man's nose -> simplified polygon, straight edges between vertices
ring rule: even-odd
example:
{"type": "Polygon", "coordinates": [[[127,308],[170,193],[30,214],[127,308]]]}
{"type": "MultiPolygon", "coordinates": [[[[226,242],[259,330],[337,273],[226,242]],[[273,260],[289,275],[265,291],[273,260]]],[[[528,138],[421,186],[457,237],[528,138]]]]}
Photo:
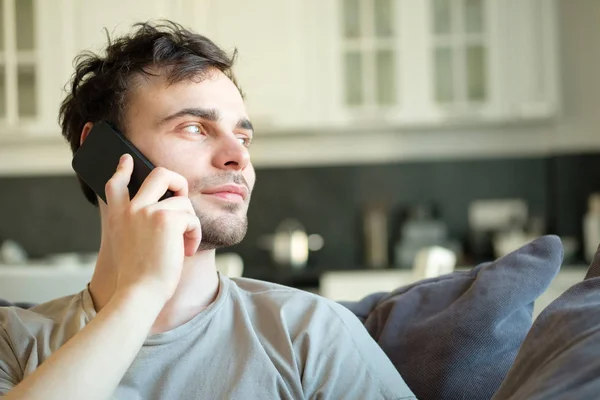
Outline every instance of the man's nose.
{"type": "Polygon", "coordinates": [[[244,170],[250,161],[249,149],[241,143],[239,138],[232,134],[230,135],[224,135],[219,137],[217,146],[215,148],[215,152],[213,159],[214,166],[220,169],[227,169],[239,171],[244,170]]]}

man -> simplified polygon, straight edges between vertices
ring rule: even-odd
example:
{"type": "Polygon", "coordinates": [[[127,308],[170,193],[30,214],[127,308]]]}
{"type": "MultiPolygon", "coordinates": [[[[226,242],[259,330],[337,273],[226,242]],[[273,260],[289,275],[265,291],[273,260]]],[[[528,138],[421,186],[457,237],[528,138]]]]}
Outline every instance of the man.
{"type": "Polygon", "coordinates": [[[317,296],[278,285],[246,279],[233,279],[217,274],[214,249],[238,243],[246,233],[246,213],[256,176],[248,153],[254,132],[231,70],[234,61],[208,39],[170,22],[164,25],[140,24],[132,34],[118,39],[108,46],[104,59],[89,53],[79,57],[70,91],[60,109],[61,130],[75,152],[97,120],[111,121],[157,166],[132,199],[126,189],[134,165],[130,156],[124,156],[106,187],[106,204],[81,182],[86,198],[100,207],[102,234],[98,260],[90,285],[80,293],[43,304],[29,310],[10,308],[0,310],[0,393],[8,393],[6,399],[266,399],[270,398],[387,399],[414,398],[398,373],[361,324],[347,309],[317,296]],[[168,188],[176,196],[158,201],[168,188]]]}

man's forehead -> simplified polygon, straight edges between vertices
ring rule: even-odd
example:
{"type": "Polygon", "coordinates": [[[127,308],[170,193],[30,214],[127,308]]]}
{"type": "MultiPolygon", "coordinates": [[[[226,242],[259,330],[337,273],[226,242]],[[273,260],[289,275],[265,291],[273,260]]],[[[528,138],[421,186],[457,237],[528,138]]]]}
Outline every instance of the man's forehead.
{"type": "Polygon", "coordinates": [[[206,91],[217,90],[241,98],[242,96],[239,90],[233,81],[222,72],[217,69],[212,68],[192,74],[184,74],[178,73],[162,68],[151,67],[153,68],[145,69],[145,73],[137,73],[132,78],[130,88],[134,90],[167,91],[184,91],[189,90],[201,92],[206,91]]]}
{"type": "Polygon", "coordinates": [[[168,114],[184,108],[199,108],[216,110],[221,117],[226,118],[230,116],[236,118],[247,115],[243,99],[239,91],[233,82],[220,71],[216,70],[206,75],[171,83],[164,71],[160,74],[152,75],[146,75],[137,81],[131,88],[129,103],[134,108],[142,107],[146,109],[151,109],[154,113],[158,112],[168,114]]]}

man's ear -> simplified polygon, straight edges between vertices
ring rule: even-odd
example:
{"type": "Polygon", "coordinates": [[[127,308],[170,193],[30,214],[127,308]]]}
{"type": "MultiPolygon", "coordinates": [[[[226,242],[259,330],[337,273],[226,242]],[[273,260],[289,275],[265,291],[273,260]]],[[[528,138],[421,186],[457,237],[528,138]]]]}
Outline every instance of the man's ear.
{"type": "Polygon", "coordinates": [[[92,122],[88,122],[84,125],[80,138],[80,146],[82,145],[84,141],[87,137],[93,126],[93,124],[92,122]]]}

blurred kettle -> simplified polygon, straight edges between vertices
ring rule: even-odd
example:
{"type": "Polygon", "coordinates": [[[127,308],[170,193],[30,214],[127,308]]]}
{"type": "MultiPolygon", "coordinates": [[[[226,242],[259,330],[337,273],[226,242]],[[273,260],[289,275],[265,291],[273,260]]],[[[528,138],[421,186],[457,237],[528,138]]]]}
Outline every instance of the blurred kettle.
{"type": "Polygon", "coordinates": [[[20,264],[25,264],[28,260],[28,255],[22,245],[15,241],[10,239],[7,239],[1,243],[0,248],[0,263],[19,265],[20,264]]]}
{"type": "Polygon", "coordinates": [[[439,246],[431,246],[429,247],[425,247],[418,251],[413,266],[413,279],[418,280],[432,278],[443,275],[448,274],[453,272],[455,268],[457,258],[455,253],[449,249],[439,246]]]}
{"type": "Polygon", "coordinates": [[[259,238],[259,247],[270,251],[273,260],[275,264],[281,267],[302,268],[306,266],[308,259],[309,251],[315,251],[320,250],[323,246],[324,241],[321,235],[315,234],[308,235],[300,222],[291,218],[289,218],[282,221],[277,227],[274,235],[265,235],[259,238]]]}

